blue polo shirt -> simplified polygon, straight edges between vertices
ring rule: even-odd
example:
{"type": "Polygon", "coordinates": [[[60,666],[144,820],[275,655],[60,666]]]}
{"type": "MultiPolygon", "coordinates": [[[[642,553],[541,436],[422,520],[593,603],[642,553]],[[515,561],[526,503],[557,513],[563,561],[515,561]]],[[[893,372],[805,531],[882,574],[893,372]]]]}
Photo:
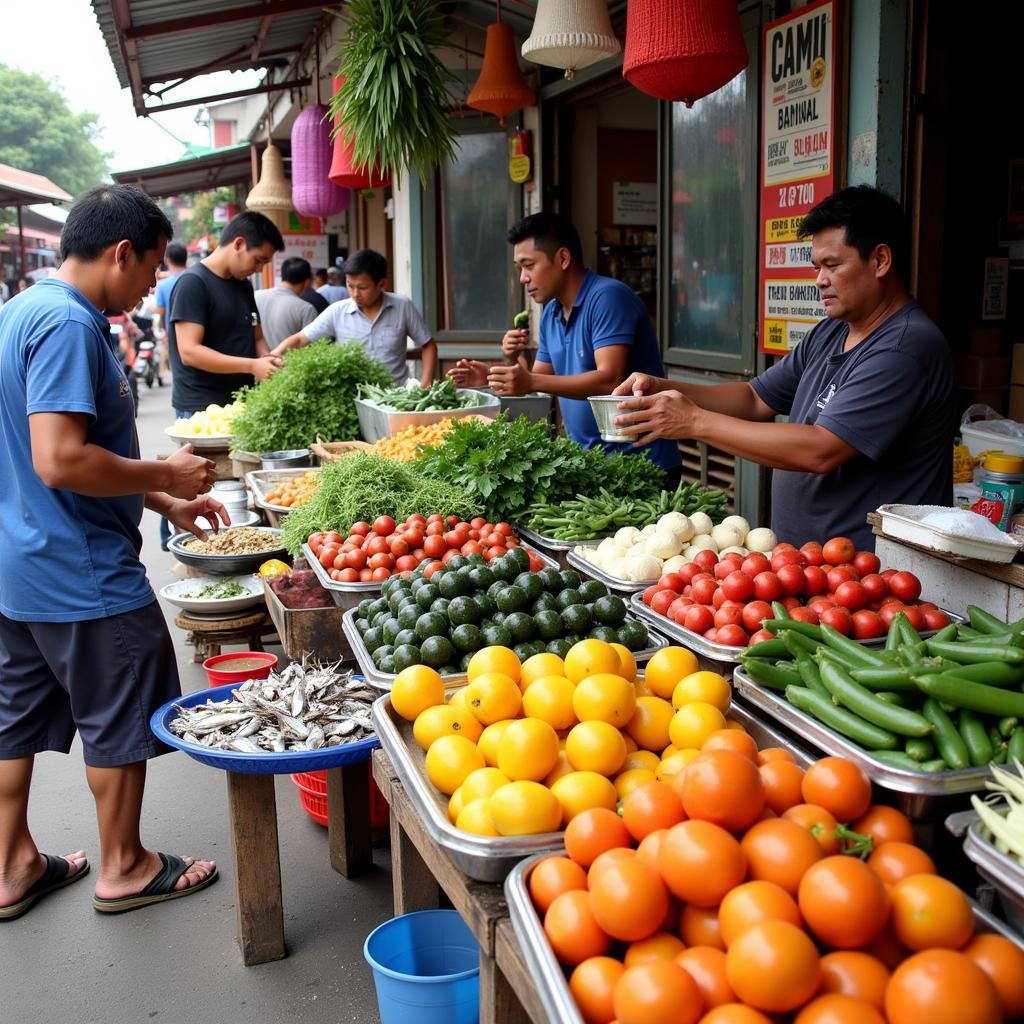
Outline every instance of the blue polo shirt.
{"type": "Polygon", "coordinates": [[[56,278],[46,279],[0,308],[0,521],[3,525],[3,542],[0,546],[0,612],[11,620],[69,622],[102,618],[144,607],[155,599],[140,561],[143,494],[98,498],[46,487],[33,468],[28,416],[42,412],[82,413],[88,420],[86,440],[125,458],[139,458],[132,397],[104,316],[74,287],[56,278]]]}
{"type": "MultiPolygon", "coordinates": [[[[537,360],[549,363],[558,376],[572,376],[596,370],[595,350],[611,345],[629,345],[626,373],[640,372],[659,377],[665,376],[655,332],[644,304],[628,286],[616,280],[598,275],[588,269],[582,281],[567,322],[558,299],[549,301],[542,312],[537,360]]],[[[624,443],[610,443],[602,440],[588,401],[559,397],[563,422],[570,437],[587,450],[598,445],[607,449],[628,452],[647,452],[654,462],[666,469],[676,468],[682,460],[674,440],[660,440],[640,448],[624,443]]]]}

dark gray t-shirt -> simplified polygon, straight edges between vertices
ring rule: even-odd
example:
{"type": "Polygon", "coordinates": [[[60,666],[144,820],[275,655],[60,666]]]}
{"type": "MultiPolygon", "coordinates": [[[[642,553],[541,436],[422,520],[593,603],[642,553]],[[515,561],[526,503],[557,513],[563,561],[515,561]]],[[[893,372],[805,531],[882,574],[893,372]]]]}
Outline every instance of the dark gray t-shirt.
{"type": "Polygon", "coordinates": [[[861,453],[828,475],[774,469],[772,489],[772,528],[780,538],[796,544],[838,536],[851,537],[859,549],[874,550],[874,539],[864,517],[883,503],[952,504],[952,440],[955,428],[955,383],[949,346],[938,328],[912,299],[849,352],[842,352],[849,326],[843,321],[822,320],[791,353],[751,382],[762,401],[794,423],[822,425],[861,453]]]}

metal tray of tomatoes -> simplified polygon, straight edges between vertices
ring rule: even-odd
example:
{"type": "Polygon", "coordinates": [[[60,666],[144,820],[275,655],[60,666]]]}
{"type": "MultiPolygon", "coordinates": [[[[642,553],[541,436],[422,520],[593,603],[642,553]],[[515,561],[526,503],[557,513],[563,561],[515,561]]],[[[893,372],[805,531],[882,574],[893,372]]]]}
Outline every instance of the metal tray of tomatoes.
{"type": "Polygon", "coordinates": [[[984,790],[990,772],[987,766],[941,772],[913,772],[887,765],[853,742],[789,703],[779,694],[761,687],[739,666],[733,673],[734,693],[767,716],[826,754],[844,757],[858,764],[877,787],[892,793],[897,799],[897,807],[914,820],[932,819],[947,814],[961,804],[968,794],[984,790]],[[951,807],[948,798],[956,798],[951,807]]]}
{"type": "MultiPolygon", "coordinates": [[[[558,962],[545,934],[542,922],[532,901],[529,890],[530,875],[536,866],[552,852],[532,856],[515,866],[505,880],[504,889],[511,922],[522,951],[528,972],[534,983],[549,1020],[565,1024],[586,1024],[571,992],[564,970],[558,962]]],[[[969,897],[976,933],[998,933],[1024,950],[1024,939],[969,897]]],[[[564,855],[564,848],[553,851],[554,855],[564,855]]]]}
{"type": "Polygon", "coordinates": [[[629,595],[643,590],[658,580],[632,581],[611,575],[578,553],[576,548],[583,547],[596,549],[596,545],[588,544],[577,544],[573,549],[569,550],[566,557],[569,565],[583,575],[601,582],[611,590],[624,595],[629,595]]]}

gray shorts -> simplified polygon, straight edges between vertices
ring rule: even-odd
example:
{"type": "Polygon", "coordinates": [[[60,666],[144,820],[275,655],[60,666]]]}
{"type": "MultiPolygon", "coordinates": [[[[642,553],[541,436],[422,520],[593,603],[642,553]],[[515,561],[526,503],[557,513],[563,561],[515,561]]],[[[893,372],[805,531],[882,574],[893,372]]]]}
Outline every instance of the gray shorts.
{"type": "Polygon", "coordinates": [[[181,694],[174,648],[157,600],[142,608],[111,617],[75,622],[20,622],[0,615],[0,760],[14,759],[49,750],[68,753],[77,730],[81,736],[87,766],[114,767],[153,758],[172,749],[156,740],[149,727],[149,717],[158,707],[181,694]]]}

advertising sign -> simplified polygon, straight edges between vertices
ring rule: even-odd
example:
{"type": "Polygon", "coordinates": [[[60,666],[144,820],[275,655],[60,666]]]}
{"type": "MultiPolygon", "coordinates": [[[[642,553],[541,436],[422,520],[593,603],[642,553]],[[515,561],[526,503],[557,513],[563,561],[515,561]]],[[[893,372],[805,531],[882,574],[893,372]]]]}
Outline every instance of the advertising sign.
{"type": "Polygon", "coordinates": [[[314,270],[328,265],[328,237],[322,234],[301,234],[285,232],[282,236],[285,243],[285,250],[274,254],[273,261],[273,275],[275,285],[281,283],[281,267],[285,259],[299,257],[306,259],[314,270]]]}

